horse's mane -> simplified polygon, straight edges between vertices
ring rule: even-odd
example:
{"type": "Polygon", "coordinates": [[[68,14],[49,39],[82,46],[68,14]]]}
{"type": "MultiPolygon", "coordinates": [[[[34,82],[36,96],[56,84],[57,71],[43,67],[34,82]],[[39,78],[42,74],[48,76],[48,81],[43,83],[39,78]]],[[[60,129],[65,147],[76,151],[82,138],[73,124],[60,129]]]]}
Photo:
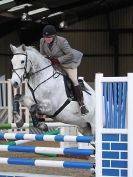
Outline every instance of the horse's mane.
{"type": "Polygon", "coordinates": [[[28,51],[32,51],[38,55],[40,55],[40,57],[45,57],[33,46],[27,46],[26,49],[28,51]]]}
{"type": "Polygon", "coordinates": [[[37,55],[37,58],[42,60],[43,61],[44,61],[44,57],[45,58],[45,62],[49,62],[47,63],[51,62],[41,54],[34,46],[26,46],[26,50],[28,53],[28,51],[32,53],[32,52],[36,54],[34,55],[37,55]]]}

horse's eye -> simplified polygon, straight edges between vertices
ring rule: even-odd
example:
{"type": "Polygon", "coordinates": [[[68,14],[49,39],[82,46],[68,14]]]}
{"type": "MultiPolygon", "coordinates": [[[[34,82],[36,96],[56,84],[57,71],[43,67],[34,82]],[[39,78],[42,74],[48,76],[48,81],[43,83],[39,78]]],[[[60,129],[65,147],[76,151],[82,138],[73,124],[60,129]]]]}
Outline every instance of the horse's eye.
{"type": "Polygon", "coordinates": [[[22,60],[21,63],[22,65],[24,62],[24,60],[22,60]]]}

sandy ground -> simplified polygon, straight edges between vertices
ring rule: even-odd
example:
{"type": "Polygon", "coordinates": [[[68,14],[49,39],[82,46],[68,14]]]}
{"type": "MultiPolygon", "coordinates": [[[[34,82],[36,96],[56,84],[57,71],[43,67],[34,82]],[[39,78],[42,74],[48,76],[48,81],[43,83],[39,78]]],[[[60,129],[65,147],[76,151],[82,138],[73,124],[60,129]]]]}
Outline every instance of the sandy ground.
{"type": "MultiPolygon", "coordinates": [[[[31,173],[35,174],[60,175],[78,177],[91,177],[92,175],[93,174],[89,171],[91,170],[79,169],[65,169],[61,168],[39,167],[30,166],[14,165],[2,165],[1,163],[0,167],[0,171],[11,172],[31,173]]],[[[0,152],[0,157],[16,157],[25,158],[38,159],[53,160],[54,163],[55,159],[57,161],[61,160],[64,161],[64,160],[71,161],[84,161],[88,162],[88,160],[90,161],[94,161],[94,158],[89,157],[89,159],[81,159],[70,157],[48,157],[36,154],[30,153],[25,153],[7,152],[0,152]]],[[[50,143],[46,142],[32,142],[24,145],[38,146],[42,146],[47,147],[45,146],[52,147],[56,147],[60,146],[58,144],[53,142],[50,143]]],[[[4,141],[0,141],[0,144],[6,144],[6,142],[4,141]]]]}

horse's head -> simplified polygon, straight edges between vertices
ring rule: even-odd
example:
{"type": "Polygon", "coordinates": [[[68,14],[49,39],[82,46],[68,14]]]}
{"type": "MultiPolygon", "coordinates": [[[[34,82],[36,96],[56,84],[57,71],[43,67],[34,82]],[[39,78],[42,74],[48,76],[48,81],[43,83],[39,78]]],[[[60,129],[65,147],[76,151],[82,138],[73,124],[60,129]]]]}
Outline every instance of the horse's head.
{"type": "Polygon", "coordinates": [[[11,50],[13,53],[13,57],[11,61],[12,63],[13,68],[12,72],[12,76],[11,81],[12,85],[17,88],[18,87],[19,87],[21,83],[25,78],[29,72],[31,67],[31,64],[28,59],[26,48],[26,47],[24,44],[19,47],[18,48],[12,45],[10,45],[11,50]]]}

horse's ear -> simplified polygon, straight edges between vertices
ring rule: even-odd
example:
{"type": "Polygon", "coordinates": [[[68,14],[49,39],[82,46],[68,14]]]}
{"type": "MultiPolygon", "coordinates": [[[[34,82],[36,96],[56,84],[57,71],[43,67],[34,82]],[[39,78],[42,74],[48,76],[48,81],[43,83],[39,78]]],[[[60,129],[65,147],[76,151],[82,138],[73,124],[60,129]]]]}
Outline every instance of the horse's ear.
{"type": "Polygon", "coordinates": [[[15,51],[17,48],[11,44],[10,43],[10,48],[13,53],[15,53],[15,51]]]}
{"type": "Polygon", "coordinates": [[[22,50],[25,51],[26,51],[26,47],[25,44],[22,44],[22,50]]]}

